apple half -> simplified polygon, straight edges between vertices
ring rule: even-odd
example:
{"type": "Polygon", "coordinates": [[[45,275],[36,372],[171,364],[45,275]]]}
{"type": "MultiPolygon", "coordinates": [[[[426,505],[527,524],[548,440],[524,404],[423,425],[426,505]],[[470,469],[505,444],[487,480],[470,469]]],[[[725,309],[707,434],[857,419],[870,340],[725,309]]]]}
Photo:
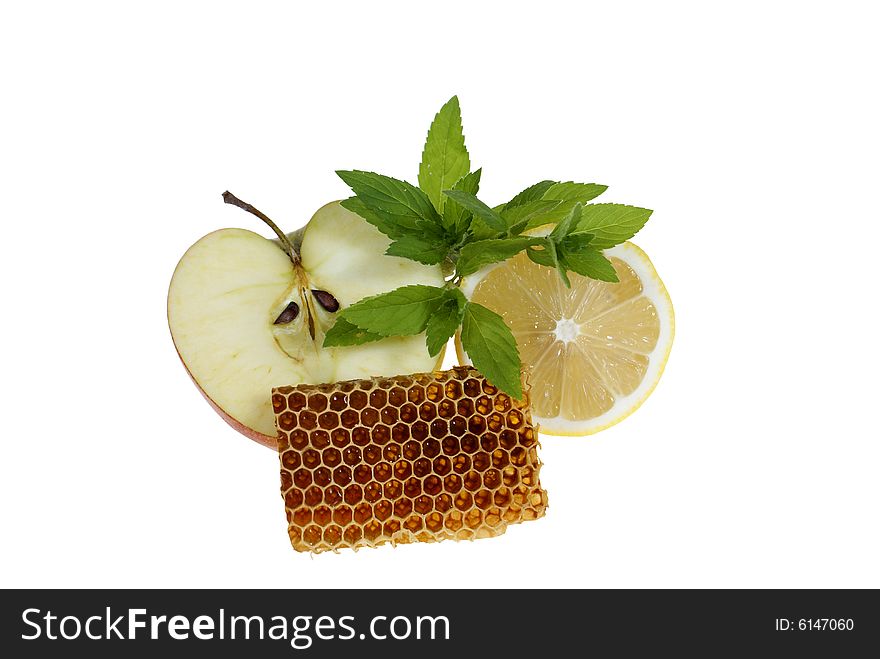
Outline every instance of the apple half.
{"type": "Polygon", "coordinates": [[[426,266],[410,260],[384,255],[390,240],[363,219],[334,202],[321,207],[301,231],[285,235],[260,212],[232,196],[223,198],[265,219],[280,237],[273,241],[251,231],[233,228],[221,229],[203,237],[187,250],[174,271],[168,295],[168,317],[172,338],[180,358],[199,390],[225,421],[242,434],[275,449],[276,433],[270,394],[272,387],[428,371],[438,367],[444,355],[429,357],[424,335],[389,338],[355,347],[322,348],[324,333],[333,325],[338,311],[366,297],[411,284],[442,285],[444,280],[440,266],[426,266]]]}

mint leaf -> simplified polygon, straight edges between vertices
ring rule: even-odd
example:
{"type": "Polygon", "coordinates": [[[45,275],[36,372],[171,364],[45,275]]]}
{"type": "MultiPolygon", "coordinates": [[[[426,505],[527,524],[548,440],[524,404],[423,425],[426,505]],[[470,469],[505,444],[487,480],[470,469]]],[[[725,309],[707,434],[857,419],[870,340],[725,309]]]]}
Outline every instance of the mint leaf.
{"type": "Polygon", "coordinates": [[[545,216],[561,203],[557,200],[542,200],[540,199],[522,204],[512,208],[504,206],[500,212],[501,215],[508,224],[508,233],[511,235],[519,235],[534,220],[545,216]]]}
{"type": "Polygon", "coordinates": [[[323,347],[345,346],[358,345],[383,339],[382,335],[364,330],[349,322],[342,317],[338,317],[336,322],[325,335],[323,343],[323,347]]]}
{"type": "Polygon", "coordinates": [[[598,250],[592,247],[583,247],[575,251],[566,251],[564,240],[561,249],[562,262],[571,270],[581,275],[602,281],[616,283],[619,279],[611,262],[598,250]]]}
{"type": "Polygon", "coordinates": [[[514,398],[521,399],[522,395],[520,368],[520,360],[515,340],[510,330],[499,315],[479,304],[469,302],[465,308],[462,323],[461,339],[463,348],[476,368],[497,387],[514,398]]]}
{"type": "Polygon", "coordinates": [[[444,190],[445,194],[467,210],[471,211],[475,217],[480,219],[490,228],[500,233],[505,232],[507,228],[507,224],[500,214],[482,202],[474,195],[463,190],[452,190],[444,190]]]}
{"type": "MultiPolygon", "coordinates": [[[[453,200],[447,197],[443,212],[443,217],[444,225],[452,230],[458,236],[462,236],[469,226],[472,215],[472,213],[453,200]]],[[[475,195],[478,193],[481,176],[481,168],[468,174],[455,183],[452,189],[466,192],[475,195]]]]}
{"type": "Polygon", "coordinates": [[[467,301],[459,289],[447,289],[446,298],[431,317],[428,322],[426,333],[426,341],[429,355],[433,357],[439,354],[442,349],[460,326],[467,301]]]}
{"type": "Polygon", "coordinates": [[[417,334],[424,331],[430,317],[444,297],[446,289],[423,285],[408,285],[389,292],[363,299],[343,311],[340,316],[349,322],[363,329],[385,336],[400,336],[417,334]]]}
{"type": "Polygon", "coordinates": [[[544,180],[529,187],[519,193],[512,199],[504,205],[504,210],[510,210],[530,202],[539,200],[543,198],[545,193],[557,183],[549,180],[544,180]]]}
{"type": "Polygon", "coordinates": [[[425,239],[416,235],[408,235],[400,238],[390,244],[385,253],[387,255],[405,258],[429,265],[438,264],[445,259],[448,249],[446,245],[425,239]]]}
{"type": "Polygon", "coordinates": [[[552,199],[570,202],[578,202],[585,204],[589,201],[597,197],[607,190],[608,186],[592,183],[559,182],[553,185],[547,189],[543,195],[542,199],[552,199]]]}
{"type": "MultiPolygon", "coordinates": [[[[422,233],[419,224],[420,220],[433,225],[441,225],[440,217],[428,197],[423,191],[404,181],[366,171],[352,170],[354,171],[337,171],[337,175],[352,188],[357,197],[375,218],[380,218],[384,226],[392,226],[397,235],[385,234],[394,239],[402,234],[422,233]]],[[[383,229],[377,224],[377,228],[383,229]]],[[[351,209],[349,205],[345,207],[351,209]]]]}
{"type": "Polygon", "coordinates": [[[379,231],[393,239],[406,235],[406,231],[402,229],[399,225],[383,216],[378,215],[372,211],[357,197],[352,197],[339,202],[342,207],[358,215],[377,228],[379,231]]]}
{"type": "Polygon", "coordinates": [[[464,276],[476,272],[485,265],[506,260],[510,258],[529,246],[544,243],[542,238],[528,238],[520,237],[505,239],[490,239],[477,241],[466,244],[461,248],[456,268],[459,275],[464,276]]]}
{"type": "Polygon", "coordinates": [[[535,263],[547,267],[556,267],[555,256],[555,251],[551,251],[554,247],[549,239],[543,239],[540,243],[536,243],[536,245],[527,249],[527,256],[535,263]],[[539,246],[542,249],[535,249],[539,246]]]}
{"type": "Polygon", "coordinates": [[[453,96],[436,115],[429,129],[419,170],[418,181],[421,188],[426,194],[438,212],[443,214],[445,201],[442,191],[451,187],[469,172],[470,166],[469,156],[465,144],[462,126],[459,102],[457,96],[453,96]]]}
{"type": "Polygon", "coordinates": [[[572,231],[572,228],[577,226],[582,214],[582,207],[580,203],[575,203],[574,207],[570,211],[553,229],[549,237],[551,241],[557,244],[572,231]]]}
{"type": "Polygon", "coordinates": [[[590,204],[583,207],[581,218],[576,229],[594,234],[592,246],[599,249],[605,249],[629,240],[643,227],[652,213],[651,210],[619,204],[590,204]]]}
{"type": "Polygon", "coordinates": [[[572,286],[567,275],[567,270],[564,261],[561,260],[557,245],[552,239],[548,239],[546,246],[546,250],[550,258],[551,266],[555,268],[559,274],[563,282],[568,289],[572,286]]]}

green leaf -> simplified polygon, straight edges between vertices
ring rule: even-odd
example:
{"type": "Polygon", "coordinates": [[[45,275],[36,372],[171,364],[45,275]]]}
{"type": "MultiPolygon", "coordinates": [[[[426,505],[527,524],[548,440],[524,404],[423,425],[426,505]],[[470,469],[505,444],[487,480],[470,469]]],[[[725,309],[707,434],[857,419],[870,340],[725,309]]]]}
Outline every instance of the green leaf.
{"type": "Polygon", "coordinates": [[[393,239],[401,237],[407,234],[406,230],[402,229],[399,225],[372,211],[357,197],[351,197],[340,202],[340,205],[350,211],[355,213],[377,228],[379,231],[393,239]]]}
{"type": "Polygon", "coordinates": [[[448,249],[446,245],[425,239],[417,235],[408,235],[400,238],[390,244],[385,253],[386,255],[407,258],[428,265],[438,264],[445,259],[448,249]]]}
{"type": "Polygon", "coordinates": [[[592,246],[599,249],[605,249],[629,240],[642,228],[652,214],[651,210],[619,204],[590,204],[583,207],[581,218],[578,224],[578,230],[595,234],[592,246]]]}
{"type": "Polygon", "coordinates": [[[507,394],[517,399],[522,399],[522,391],[520,370],[521,366],[515,339],[510,330],[499,315],[481,305],[471,302],[466,305],[463,318],[461,336],[462,346],[475,367],[489,380],[507,394]]]}
{"type": "Polygon", "coordinates": [[[461,248],[456,266],[458,274],[464,276],[476,272],[485,265],[506,260],[510,258],[529,246],[536,244],[543,244],[544,238],[528,238],[520,237],[505,239],[490,239],[471,242],[461,248]]]}
{"type": "Polygon", "coordinates": [[[441,191],[451,187],[469,172],[470,166],[469,156],[465,144],[458,98],[454,95],[436,115],[429,129],[425,146],[422,155],[418,178],[419,185],[426,194],[438,212],[443,214],[445,199],[441,191]]]}
{"type": "MultiPolygon", "coordinates": [[[[452,230],[456,236],[462,236],[467,229],[471,221],[472,213],[453,200],[447,197],[443,212],[443,217],[444,225],[452,230]]],[[[468,174],[455,183],[452,189],[466,192],[475,195],[478,193],[481,176],[481,168],[468,174]]]]}
{"type": "Polygon", "coordinates": [[[577,226],[582,214],[582,207],[580,203],[576,203],[569,213],[554,227],[549,237],[551,241],[557,244],[572,231],[572,228],[577,226]]]}
{"type": "Polygon", "coordinates": [[[507,228],[507,224],[500,214],[489,207],[472,194],[463,190],[455,190],[454,189],[444,191],[445,194],[467,210],[471,211],[475,217],[480,219],[490,228],[500,233],[505,232],[507,228]]]}
{"type": "Polygon", "coordinates": [[[345,346],[358,345],[383,339],[385,337],[380,334],[365,330],[349,322],[342,317],[338,317],[336,322],[325,335],[323,343],[323,347],[345,346]]]}
{"type": "Polygon", "coordinates": [[[458,288],[448,289],[446,298],[431,317],[428,323],[426,331],[426,341],[429,355],[433,357],[439,354],[442,349],[460,326],[467,300],[458,288]]]}
{"type": "Polygon", "coordinates": [[[569,269],[581,275],[603,281],[617,283],[619,279],[611,262],[598,250],[591,247],[584,247],[574,251],[566,251],[564,241],[562,247],[562,260],[569,269]]]}
{"type": "Polygon", "coordinates": [[[543,239],[541,243],[536,243],[536,246],[540,246],[544,249],[535,249],[534,247],[530,247],[527,251],[527,256],[535,263],[547,267],[556,267],[555,256],[555,251],[550,251],[554,249],[552,243],[547,239],[543,239]]]}
{"type": "Polygon", "coordinates": [[[430,317],[444,297],[446,289],[423,285],[411,285],[398,288],[392,291],[363,299],[342,311],[341,317],[360,328],[386,336],[400,336],[417,334],[424,331],[430,317]]]}
{"type": "MultiPolygon", "coordinates": [[[[404,181],[366,171],[353,171],[337,171],[337,175],[350,186],[364,206],[375,216],[381,219],[384,226],[393,228],[394,236],[386,232],[392,239],[404,234],[420,233],[419,220],[436,225],[441,225],[441,220],[429,198],[423,191],[404,181]]],[[[377,228],[383,229],[377,224],[377,228]]]]}
{"type": "Polygon", "coordinates": [[[557,183],[549,180],[544,180],[529,187],[519,193],[512,199],[504,205],[504,210],[509,210],[543,198],[546,192],[557,183]]]}
{"type": "Polygon", "coordinates": [[[582,232],[572,232],[559,243],[560,248],[567,252],[577,251],[589,245],[594,238],[593,234],[582,232]]]}
{"type": "Polygon", "coordinates": [[[551,239],[549,239],[546,246],[548,252],[550,257],[552,266],[556,269],[566,287],[570,288],[571,284],[567,274],[567,269],[564,261],[560,259],[560,255],[556,243],[551,239]]]}
{"type": "Polygon", "coordinates": [[[519,205],[513,208],[503,207],[500,213],[508,224],[508,233],[511,235],[519,235],[529,224],[546,215],[561,203],[557,200],[540,200],[540,199],[519,205]]]}
{"type": "Polygon", "coordinates": [[[553,199],[570,202],[579,202],[584,204],[597,197],[607,190],[608,186],[592,183],[559,182],[553,185],[547,189],[543,195],[542,199],[553,199]]]}

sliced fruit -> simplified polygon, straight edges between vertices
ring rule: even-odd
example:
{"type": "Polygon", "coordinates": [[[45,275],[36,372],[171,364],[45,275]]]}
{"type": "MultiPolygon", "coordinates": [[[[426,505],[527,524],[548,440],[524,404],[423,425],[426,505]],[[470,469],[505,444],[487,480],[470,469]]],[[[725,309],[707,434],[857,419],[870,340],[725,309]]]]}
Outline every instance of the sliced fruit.
{"type": "MultiPolygon", "coordinates": [[[[598,432],[624,419],[642,404],[655,387],[668,359],[674,335],[674,314],[670,297],[646,254],[632,243],[624,243],[604,252],[614,266],[620,283],[606,283],[570,273],[571,287],[567,289],[554,269],[536,265],[523,252],[507,262],[490,266],[464,279],[462,289],[467,297],[501,314],[516,338],[522,362],[530,371],[532,413],[542,432],[560,435],[584,435],[598,432]]],[[[460,364],[470,363],[457,336],[456,347],[460,364]]]]}
{"type": "Polygon", "coordinates": [[[409,284],[443,285],[443,276],[439,266],[426,266],[412,261],[384,255],[390,240],[364,221],[335,202],[318,209],[301,234],[301,246],[293,235],[287,239],[295,254],[291,257],[280,243],[243,229],[223,229],[204,236],[187,251],[175,270],[169,290],[168,305],[169,326],[177,351],[196,385],[228,423],[251,438],[275,448],[276,433],[270,396],[273,387],[303,383],[318,383],[429,370],[438,366],[441,359],[429,357],[424,335],[390,338],[356,347],[322,348],[323,335],[334,323],[337,312],[362,298],[409,284]]]}

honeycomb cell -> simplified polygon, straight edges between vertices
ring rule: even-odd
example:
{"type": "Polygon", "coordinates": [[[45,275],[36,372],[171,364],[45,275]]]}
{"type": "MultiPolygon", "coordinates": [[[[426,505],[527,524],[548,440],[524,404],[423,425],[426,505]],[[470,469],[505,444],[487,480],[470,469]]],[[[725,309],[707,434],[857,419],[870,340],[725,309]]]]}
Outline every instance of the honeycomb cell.
{"type": "Polygon", "coordinates": [[[421,421],[418,421],[411,426],[410,431],[411,436],[417,441],[421,441],[428,437],[430,430],[429,426],[425,423],[421,421]]]}
{"type": "Polygon", "coordinates": [[[470,469],[472,464],[471,459],[467,454],[460,454],[453,457],[452,462],[454,472],[458,474],[462,474],[466,472],[470,469]]]}
{"type": "Polygon", "coordinates": [[[345,464],[351,466],[357,465],[362,460],[362,453],[361,449],[355,446],[346,446],[342,452],[342,457],[345,464]]]}
{"type": "Polygon", "coordinates": [[[382,500],[375,504],[374,509],[374,517],[379,520],[383,521],[387,519],[391,516],[393,505],[390,501],[382,500]]]}
{"type": "Polygon", "coordinates": [[[431,436],[439,440],[444,439],[449,434],[448,425],[446,421],[440,418],[438,418],[431,422],[430,427],[430,432],[431,436]]]}
{"type": "Polygon", "coordinates": [[[317,415],[311,411],[305,410],[299,413],[299,426],[304,429],[309,430],[314,430],[317,426],[317,415]]]}
{"type": "Polygon", "coordinates": [[[370,443],[370,434],[368,429],[361,427],[357,427],[352,429],[351,435],[353,443],[357,446],[362,447],[370,443]]]}
{"type": "Polygon", "coordinates": [[[491,386],[472,368],[458,367],[451,371],[336,383],[275,388],[270,394],[277,427],[282,490],[290,540],[295,550],[316,552],[375,544],[491,537],[503,533],[507,524],[541,517],[546,506],[546,496],[538,482],[537,440],[527,407],[491,386]]]}
{"type": "Polygon", "coordinates": [[[518,444],[518,436],[516,432],[509,429],[505,429],[499,434],[501,447],[507,450],[513,449],[518,444]]]}
{"type": "Polygon", "coordinates": [[[383,489],[385,498],[393,501],[402,496],[403,490],[403,485],[401,481],[396,479],[390,479],[385,485],[383,489]]]}
{"type": "Polygon", "coordinates": [[[465,488],[471,491],[475,491],[482,486],[482,478],[480,474],[472,470],[465,474],[463,481],[465,488]]]}
{"type": "Polygon", "coordinates": [[[461,437],[467,430],[467,422],[463,416],[454,416],[449,423],[449,432],[457,437],[461,437]]]}
{"type": "Polygon", "coordinates": [[[333,411],[325,411],[320,414],[318,418],[318,425],[325,430],[331,430],[335,428],[339,425],[339,415],[333,411]]]}
{"type": "Polygon", "coordinates": [[[301,488],[305,488],[312,484],[312,474],[308,469],[304,468],[294,471],[293,478],[295,486],[301,488]]]}
{"type": "Polygon", "coordinates": [[[425,397],[425,393],[423,387],[420,385],[415,385],[410,388],[408,392],[407,397],[410,403],[417,405],[424,401],[425,397]]]}
{"type": "Polygon", "coordinates": [[[372,518],[372,506],[368,503],[361,503],[354,507],[353,517],[355,522],[359,524],[364,524],[368,520],[372,518]]]}
{"type": "Polygon", "coordinates": [[[379,410],[385,406],[387,402],[387,394],[385,390],[381,389],[375,389],[370,393],[369,397],[370,405],[375,409],[379,410]]]}
{"type": "Polygon", "coordinates": [[[455,494],[459,492],[463,485],[462,478],[456,474],[449,474],[444,479],[444,487],[445,491],[451,494],[455,494]]]}
{"type": "Polygon", "coordinates": [[[324,487],[332,481],[332,477],[331,472],[328,468],[324,467],[318,467],[313,473],[313,477],[315,484],[319,486],[324,487]]]}
{"type": "Polygon", "coordinates": [[[433,439],[428,439],[423,442],[422,450],[422,454],[427,457],[431,458],[435,457],[440,454],[441,450],[441,445],[437,440],[433,439]]]}
{"type": "Polygon", "coordinates": [[[501,449],[496,449],[492,454],[492,466],[497,469],[502,469],[510,463],[510,459],[507,452],[501,449]]]}
{"type": "Polygon", "coordinates": [[[297,489],[291,489],[284,494],[285,506],[289,509],[294,509],[303,504],[303,494],[301,490],[297,489]]]}
{"type": "Polygon", "coordinates": [[[303,530],[303,542],[308,546],[312,547],[318,544],[322,537],[322,531],[320,527],[316,525],[310,525],[303,530]]]}
{"type": "Polygon", "coordinates": [[[328,406],[328,399],[323,393],[313,393],[308,396],[308,404],[307,402],[308,409],[318,413],[324,411],[328,406]]]}
{"type": "Polygon", "coordinates": [[[472,454],[478,451],[480,447],[480,441],[478,437],[472,434],[467,434],[460,441],[462,451],[469,454],[472,454]]]}
{"type": "Polygon", "coordinates": [[[483,484],[491,490],[496,489],[501,483],[501,472],[496,469],[489,469],[483,476],[483,484]]]}
{"type": "Polygon", "coordinates": [[[394,503],[394,513],[397,517],[404,518],[408,516],[412,511],[413,507],[412,500],[405,498],[400,499],[394,503]]]}
{"type": "Polygon", "coordinates": [[[321,450],[330,445],[331,442],[329,433],[324,430],[315,430],[310,433],[310,443],[313,448],[321,450]]]}
{"type": "Polygon", "coordinates": [[[340,421],[343,427],[350,429],[355,427],[359,422],[359,415],[356,411],[351,409],[347,409],[340,414],[340,421]]]}
{"type": "Polygon", "coordinates": [[[324,503],[325,503],[331,506],[335,506],[343,501],[343,492],[341,487],[337,485],[332,485],[324,489],[324,503]]]}
{"type": "Polygon", "coordinates": [[[295,470],[301,465],[301,458],[298,452],[291,450],[287,450],[281,454],[281,462],[284,468],[290,470],[295,470]]]}
{"type": "Polygon", "coordinates": [[[458,441],[455,437],[447,436],[441,442],[441,448],[443,453],[448,456],[452,456],[457,455],[460,451],[460,445],[458,441]]]}
{"type": "Polygon", "coordinates": [[[491,458],[489,454],[485,452],[481,452],[473,456],[472,465],[475,470],[480,471],[484,471],[489,468],[491,462],[491,458]]]}
{"type": "Polygon", "coordinates": [[[413,473],[413,464],[405,460],[397,460],[393,465],[394,476],[399,479],[402,480],[408,479],[413,473]]]}
{"type": "Polygon", "coordinates": [[[333,478],[334,482],[343,487],[349,484],[352,479],[352,471],[349,467],[343,466],[338,466],[333,473],[333,478]]]}
{"type": "Polygon", "coordinates": [[[360,421],[362,425],[369,427],[373,426],[379,422],[379,412],[375,408],[367,407],[360,412],[360,421]]]}
{"type": "MultiPolygon", "coordinates": [[[[380,418],[383,423],[389,426],[396,424],[399,419],[399,413],[397,408],[391,407],[390,406],[381,409],[380,414],[380,418]]],[[[401,426],[406,427],[404,424],[400,424],[401,426]]]]}
{"type": "Polygon", "coordinates": [[[371,431],[371,438],[374,443],[379,445],[383,445],[391,440],[391,429],[387,426],[383,424],[379,424],[374,426],[371,431]]]}
{"type": "Polygon", "coordinates": [[[452,468],[451,460],[448,456],[440,456],[434,459],[433,464],[433,468],[434,474],[441,476],[445,476],[451,472],[452,468]]]}
{"type": "Polygon", "coordinates": [[[343,529],[336,525],[331,525],[325,529],[323,537],[325,542],[332,547],[338,545],[342,539],[343,529]]]}
{"type": "Polygon", "coordinates": [[[381,447],[371,444],[364,448],[363,453],[363,459],[367,464],[374,465],[380,461],[382,456],[381,453],[381,447]]]}
{"type": "Polygon", "coordinates": [[[414,510],[420,514],[426,514],[433,509],[433,500],[430,496],[422,495],[415,498],[413,502],[414,510]]]}
{"type": "Polygon", "coordinates": [[[363,489],[357,484],[346,487],[344,491],[344,501],[348,504],[352,506],[360,502],[363,498],[363,489]]]}
{"type": "Polygon", "coordinates": [[[287,396],[287,406],[290,411],[298,412],[304,408],[307,400],[305,395],[300,392],[294,391],[287,396]]]}
{"type": "Polygon", "coordinates": [[[286,411],[279,415],[278,420],[278,424],[282,430],[286,430],[288,431],[292,429],[296,426],[297,422],[297,418],[294,413],[286,411]]]}
{"type": "Polygon", "coordinates": [[[327,506],[322,505],[314,509],[313,518],[316,523],[321,526],[325,526],[330,523],[332,516],[332,510],[327,506]]]}
{"type": "Polygon", "coordinates": [[[483,392],[491,396],[498,393],[498,389],[487,380],[483,379],[481,384],[483,392]]]}
{"type": "Polygon", "coordinates": [[[356,410],[360,410],[367,406],[368,400],[367,394],[360,390],[356,390],[349,394],[349,404],[352,409],[356,410]]]}
{"type": "Polygon", "coordinates": [[[323,492],[321,488],[313,484],[304,491],[304,504],[307,506],[313,507],[319,504],[323,499],[323,492]]]}
{"type": "Polygon", "coordinates": [[[423,489],[425,493],[433,496],[441,492],[443,485],[441,478],[432,474],[424,479],[423,484],[423,489]]]}
{"type": "Polygon", "coordinates": [[[407,401],[407,395],[405,390],[398,386],[393,386],[388,393],[388,403],[395,408],[399,408],[407,401]]]}
{"type": "Polygon", "coordinates": [[[429,422],[433,420],[437,415],[437,410],[436,406],[433,402],[429,401],[424,401],[419,407],[419,417],[424,421],[429,422]]]}
{"type": "Polygon", "coordinates": [[[381,462],[375,466],[373,472],[374,478],[380,482],[384,482],[391,478],[393,472],[392,467],[389,463],[385,462],[381,462]]]}
{"type": "Polygon", "coordinates": [[[331,441],[336,447],[342,448],[348,445],[351,441],[351,434],[346,428],[335,428],[331,433],[331,441]]]}

